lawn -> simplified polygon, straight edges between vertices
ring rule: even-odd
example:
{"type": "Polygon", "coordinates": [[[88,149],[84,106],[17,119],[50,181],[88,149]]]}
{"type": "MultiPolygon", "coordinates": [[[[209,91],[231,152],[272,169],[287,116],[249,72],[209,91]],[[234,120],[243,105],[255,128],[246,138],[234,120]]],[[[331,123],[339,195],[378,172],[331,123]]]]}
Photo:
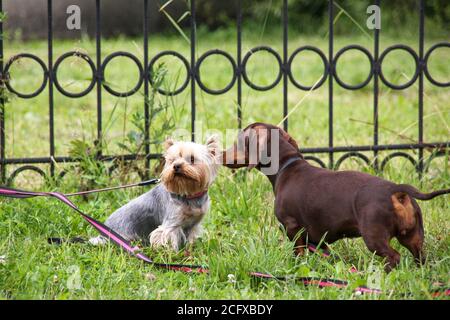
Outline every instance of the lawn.
{"type": "MultiPolygon", "coordinates": [[[[146,248],[145,252],[155,260],[209,265],[211,275],[192,275],[155,269],[127,255],[114,246],[96,247],[81,244],[49,245],[46,237],[93,236],[96,232],[71,210],[55,200],[39,198],[26,200],[0,199],[0,297],[7,299],[343,299],[428,299],[435,282],[450,285],[449,201],[447,195],[421,204],[425,226],[425,249],[429,259],[423,267],[416,267],[410,254],[393,239],[393,247],[402,254],[401,264],[389,274],[383,272],[383,262],[368,251],[361,239],[342,240],[332,245],[330,259],[310,253],[295,259],[292,254],[292,244],[282,232],[273,213],[273,195],[269,182],[259,173],[222,169],[210,192],[212,208],[204,221],[205,233],[190,251],[190,255],[146,248]],[[349,280],[350,285],[347,289],[306,287],[293,281],[254,282],[247,274],[250,270],[282,275],[287,274],[349,280]],[[355,295],[353,288],[365,284],[383,290],[382,295],[355,295]],[[358,269],[357,273],[348,272],[352,265],[358,269]]],[[[11,96],[6,108],[7,158],[49,156],[48,88],[37,98],[26,100],[11,96]]],[[[335,84],[334,114],[335,146],[373,144],[373,81],[364,89],[349,92],[335,84]]],[[[288,85],[290,111],[307,95],[289,117],[289,131],[302,147],[328,146],[328,81],[310,94],[288,85]]],[[[379,117],[380,121],[380,143],[417,143],[418,120],[418,81],[410,88],[396,92],[380,83],[379,117]]],[[[67,155],[73,147],[72,140],[91,141],[96,137],[96,89],[81,99],[70,99],[55,91],[55,145],[57,156],[67,155]]],[[[131,120],[133,114],[143,110],[144,99],[142,86],[139,92],[129,98],[116,98],[103,90],[104,154],[123,153],[130,132],[139,132],[131,120]]],[[[204,93],[197,85],[197,127],[201,136],[211,129],[223,131],[237,127],[236,85],[228,92],[217,97],[204,93]]],[[[425,79],[424,138],[426,142],[447,141],[450,135],[450,89],[434,87],[425,79]]],[[[396,182],[413,184],[424,190],[447,188],[450,184],[449,157],[433,160],[427,172],[420,181],[411,164],[401,159],[394,159],[381,175],[396,182]]],[[[277,124],[282,120],[282,84],[265,93],[256,91],[243,84],[242,121],[244,126],[256,120],[277,124]]],[[[147,189],[137,188],[89,196],[88,200],[74,199],[81,209],[103,222],[112,211],[147,189]]],[[[172,98],[155,95],[156,102],[171,107],[154,118],[151,134],[168,122],[174,123],[173,129],[190,128],[190,96],[188,90],[172,98]]],[[[80,180],[79,172],[68,164],[57,164],[56,171],[69,170],[61,182],[43,181],[37,174],[25,172],[17,177],[14,186],[33,189],[76,191],[80,180]]],[[[338,73],[344,81],[355,84],[366,78],[370,64],[362,53],[349,51],[339,59],[338,73]]],[[[133,88],[137,74],[136,67],[124,58],[117,58],[108,67],[105,80],[120,91],[133,88]]],[[[229,63],[216,55],[206,60],[200,70],[203,83],[212,88],[223,88],[231,77],[229,63]]],[[[229,52],[235,57],[236,43],[234,30],[221,30],[211,33],[199,30],[198,56],[210,49],[218,48],[229,52]]],[[[61,66],[59,77],[67,90],[78,91],[89,84],[89,69],[75,57],[71,62],[61,66]]],[[[407,54],[394,52],[385,59],[383,71],[391,82],[401,83],[414,72],[414,63],[407,54]]],[[[34,64],[24,61],[11,70],[11,84],[18,90],[30,92],[40,85],[41,75],[34,64]]],[[[319,58],[312,54],[304,54],[294,61],[293,72],[300,83],[311,85],[319,78],[323,69],[319,58]]],[[[258,53],[248,63],[248,74],[259,85],[272,83],[277,70],[270,55],[258,53]]],[[[269,32],[246,30],[243,40],[243,53],[260,44],[271,45],[278,53],[282,52],[281,34],[277,30],[269,32]]],[[[189,58],[189,45],[180,35],[159,35],[150,37],[150,57],[163,50],[176,50],[189,58]]],[[[143,52],[142,39],[119,38],[104,40],[102,44],[103,57],[119,49],[130,52],[142,60],[143,52]]],[[[5,58],[20,52],[31,52],[47,60],[46,41],[10,41],[5,42],[5,58]]],[[[85,52],[95,60],[95,40],[83,38],[75,41],[55,41],[55,58],[70,50],[85,52]]],[[[430,59],[430,71],[435,78],[448,81],[450,67],[448,50],[440,49],[430,59]]],[[[327,54],[327,35],[306,36],[290,34],[289,53],[304,44],[315,45],[327,54]]],[[[168,58],[165,62],[167,70],[162,86],[177,87],[185,75],[179,61],[168,58]]],[[[356,32],[351,36],[338,36],[335,40],[336,51],[348,44],[358,44],[372,50],[373,40],[356,32]]],[[[407,44],[417,51],[417,38],[398,39],[382,36],[381,50],[396,42],[407,44]]],[[[119,185],[125,177],[99,175],[93,178],[98,185],[119,185]]],[[[340,169],[372,170],[358,161],[347,160],[340,169]]],[[[444,39],[426,39],[425,49],[444,39]]],[[[135,181],[139,178],[130,172],[124,180],[135,181]]],[[[156,143],[151,151],[160,152],[162,148],[156,143]]],[[[49,165],[37,165],[47,172],[49,165]]],[[[229,146],[233,135],[223,143],[229,146]]],[[[390,152],[379,152],[382,159],[390,152]]],[[[8,175],[17,167],[10,165],[8,175]]],[[[328,155],[319,155],[325,162],[328,155]]],[[[407,151],[417,159],[417,153],[407,151]]],[[[372,159],[373,153],[364,153],[372,159]]]]}

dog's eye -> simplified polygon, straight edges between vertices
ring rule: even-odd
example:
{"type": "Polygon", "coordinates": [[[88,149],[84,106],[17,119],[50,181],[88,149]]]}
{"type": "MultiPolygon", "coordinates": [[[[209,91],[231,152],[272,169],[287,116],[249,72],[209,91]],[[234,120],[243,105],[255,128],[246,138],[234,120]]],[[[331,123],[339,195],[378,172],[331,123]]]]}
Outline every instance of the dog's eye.
{"type": "Polygon", "coordinates": [[[193,155],[191,155],[190,160],[192,164],[194,164],[195,158],[193,155]]]}

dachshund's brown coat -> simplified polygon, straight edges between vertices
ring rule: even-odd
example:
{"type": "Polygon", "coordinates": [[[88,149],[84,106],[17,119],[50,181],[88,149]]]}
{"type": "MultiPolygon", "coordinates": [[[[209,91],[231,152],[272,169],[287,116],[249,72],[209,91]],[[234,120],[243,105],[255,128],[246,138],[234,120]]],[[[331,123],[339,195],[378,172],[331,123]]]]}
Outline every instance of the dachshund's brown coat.
{"type": "Polygon", "coordinates": [[[427,194],[423,194],[410,185],[400,185],[369,174],[353,171],[332,171],[310,165],[299,152],[297,143],[283,130],[275,126],[262,123],[254,123],[242,131],[238,138],[240,142],[223,152],[224,165],[230,168],[248,167],[261,169],[261,164],[249,165],[249,141],[255,137],[250,136],[250,131],[255,132],[260,152],[271,144],[270,135],[266,132],[271,129],[279,129],[279,167],[284,169],[276,174],[267,176],[272,184],[275,195],[275,214],[285,229],[290,240],[295,240],[296,253],[301,254],[308,241],[317,244],[322,241],[330,243],[345,237],[357,237],[362,236],[369,250],[386,259],[387,263],[386,269],[389,271],[399,263],[400,254],[390,246],[390,240],[394,237],[411,252],[418,263],[424,262],[423,246],[424,234],[421,210],[415,199],[428,200],[442,194],[450,193],[450,189],[437,191],[427,194]],[[295,158],[299,158],[284,168],[283,165],[295,158]]]}

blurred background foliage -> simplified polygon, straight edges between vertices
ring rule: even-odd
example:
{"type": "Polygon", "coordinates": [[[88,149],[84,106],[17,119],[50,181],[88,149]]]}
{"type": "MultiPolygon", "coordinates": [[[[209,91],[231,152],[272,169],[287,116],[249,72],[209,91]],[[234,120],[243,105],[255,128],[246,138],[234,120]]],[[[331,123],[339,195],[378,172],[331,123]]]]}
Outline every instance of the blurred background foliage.
{"type": "MultiPolygon", "coordinates": [[[[4,0],[3,10],[7,13],[6,27],[11,37],[17,39],[42,38],[47,35],[47,0],[4,0]]],[[[95,0],[53,0],[54,37],[65,38],[79,37],[81,33],[93,36],[96,28],[95,17],[95,0]],[[73,3],[79,5],[82,13],[82,30],[78,32],[68,31],[64,24],[67,17],[66,8],[73,3]]],[[[106,38],[120,35],[136,36],[142,33],[142,18],[143,0],[122,1],[118,0],[101,1],[102,11],[102,33],[106,38]]],[[[288,0],[290,30],[305,34],[326,33],[328,17],[328,0],[288,0]]],[[[417,32],[419,0],[398,0],[394,1],[381,1],[382,17],[382,31],[394,36],[400,33],[403,37],[410,33],[417,32]]],[[[149,27],[151,32],[161,32],[172,29],[175,22],[183,28],[189,28],[190,0],[149,0],[149,27]],[[159,11],[162,6],[165,12],[159,11]],[[172,22],[167,16],[173,17],[172,22]]],[[[197,0],[197,26],[208,31],[224,28],[235,28],[238,0],[223,1],[219,0],[197,0]]],[[[269,30],[280,26],[282,17],[282,0],[242,0],[244,27],[261,26],[260,21],[266,21],[269,30]]],[[[425,0],[425,7],[427,36],[435,36],[450,35],[450,0],[425,0]]],[[[342,14],[353,17],[363,27],[368,16],[365,9],[375,1],[365,0],[336,0],[335,16],[342,14]]],[[[341,19],[335,30],[336,34],[344,34],[352,32],[356,28],[355,23],[349,19],[341,19]]]]}
{"type": "MultiPolygon", "coordinates": [[[[307,34],[323,33],[327,31],[328,25],[328,0],[288,0],[288,16],[290,29],[307,34]]],[[[407,0],[385,1],[381,0],[382,27],[391,35],[404,34],[411,30],[411,26],[418,25],[419,15],[419,0],[407,0]]],[[[441,35],[443,33],[450,34],[450,0],[425,0],[425,14],[427,21],[427,34],[441,35]]],[[[282,6],[283,0],[255,0],[243,2],[246,21],[259,21],[267,16],[271,20],[269,25],[281,23],[282,17],[282,6]]],[[[368,15],[366,11],[368,6],[375,3],[375,1],[336,0],[334,10],[336,17],[342,9],[364,27],[368,15]]],[[[211,28],[218,27],[222,25],[232,25],[235,14],[235,8],[228,7],[228,21],[221,16],[215,17],[220,21],[204,18],[204,23],[211,28]]],[[[336,34],[351,33],[355,28],[355,24],[349,19],[342,19],[335,26],[336,34]]],[[[208,11],[211,16],[216,10],[224,10],[220,5],[221,1],[200,0],[203,10],[208,11]]],[[[209,15],[205,13],[206,18],[209,15]]]]}

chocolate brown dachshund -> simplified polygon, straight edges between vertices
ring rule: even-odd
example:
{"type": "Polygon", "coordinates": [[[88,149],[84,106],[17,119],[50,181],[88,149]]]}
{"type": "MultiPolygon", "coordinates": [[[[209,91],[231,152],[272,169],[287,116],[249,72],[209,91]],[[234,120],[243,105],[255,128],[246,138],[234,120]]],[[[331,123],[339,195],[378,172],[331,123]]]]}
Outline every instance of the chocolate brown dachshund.
{"type": "Polygon", "coordinates": [[[300,153],[297,143],[283,130],[273,125],[262,123],[255,123],[250,125],[239,134],[238,139],[232,147],[222,153],[224,165],[230,168],[255,167],[263,172],[268,165],[273,165],[273,161],[278,161],[278,170],[274,173],[266,173],[275,193],[275,215],[284,227],[290,240],[295,242],[295,253],[301,254],[308,242],[317,244],[321,242],[332,243],[345,237],[363,237],[368,249],[387,260],[386,270],[389,271],[399,263],[400,254],[390,246],[390,240],[394,237],[411,252],[417,263],[424,263],[423,245],[424,234],[421,210],[415,199],[422,200],[429,200],[437,196],[450,193],[450,189],[436,191],[426,194],[422,193],[410,185],[397,184],[372,175],[354,171],[332,171],[310,165],[300,153]],[[278,154],[268,155],[274,142],[270,130],[278,131],[277,137],[279,148],[278,154]],[[250,146],[255,143],[257,147],[256,155],[252,155],[250,146]],[[252,162],[252,156],[256,161],[252,162]]]}

